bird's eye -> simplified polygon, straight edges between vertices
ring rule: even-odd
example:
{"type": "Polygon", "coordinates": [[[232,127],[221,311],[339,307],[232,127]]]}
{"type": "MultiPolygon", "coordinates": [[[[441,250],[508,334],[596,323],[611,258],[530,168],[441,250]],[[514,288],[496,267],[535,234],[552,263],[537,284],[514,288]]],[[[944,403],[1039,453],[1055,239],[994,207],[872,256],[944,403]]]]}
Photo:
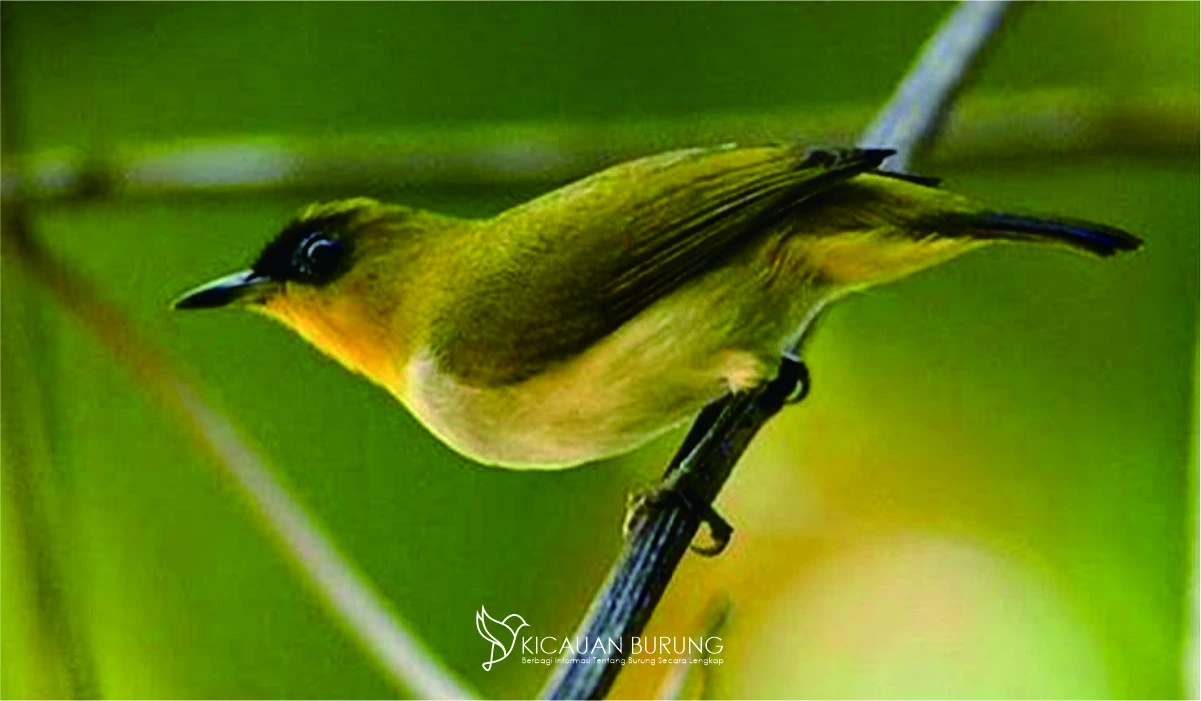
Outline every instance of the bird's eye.
{"type": "Polygon", "coordinates": [[[321,282],[329,279],[336,270],[342,258],[344,250],[344,243],[321,232],[313,232],[300,241],[295,250],[293,257],[293,267],[302,278],[312,282],[321,282]]]}

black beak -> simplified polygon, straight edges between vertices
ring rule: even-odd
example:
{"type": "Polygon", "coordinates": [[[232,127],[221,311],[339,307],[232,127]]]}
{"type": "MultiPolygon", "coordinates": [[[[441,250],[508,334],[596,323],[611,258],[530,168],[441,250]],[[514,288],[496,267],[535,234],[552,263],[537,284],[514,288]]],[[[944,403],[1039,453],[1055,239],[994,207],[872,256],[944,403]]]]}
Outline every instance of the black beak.
{"type": "Polygon", "coordinates": [[[173,309],[199,309],[223,307],[248,297],[259,296],[275,285],[270,278],[256,274],[253,270],[244,270],[207,283],[185,293],[172,304],[173,309]]]}

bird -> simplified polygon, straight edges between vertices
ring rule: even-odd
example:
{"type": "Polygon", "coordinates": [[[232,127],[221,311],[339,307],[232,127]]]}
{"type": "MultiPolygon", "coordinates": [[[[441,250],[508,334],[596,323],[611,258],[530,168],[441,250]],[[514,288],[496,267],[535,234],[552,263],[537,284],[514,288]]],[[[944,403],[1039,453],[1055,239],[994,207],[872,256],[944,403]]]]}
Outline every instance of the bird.
{"type": "Polygon", "coordinates": [[[692,417],[707,405],[731,393],[748,391],[774,379],[781,357],[811,330],[822,309],[858,291],[897,280],[970,251],[1007,242],[1046,244],[1102,257],[1139,248],[1142,240],[1113,226],[1073,219],[1010,213],[947,190],[936,179],[883,169],[891,149],[772,144],[757,146],[727,145],[671,151],[615,165],[488,218],[459,218],[359,197],[307,206],[270,241],[249,268],[188,291],[173,304],[176,309],[235,307],[267,315],[289,327],[325,354],[384,388],[451,449],[479,463],[517,469],[560,469],[628,453],[692,417]]]}

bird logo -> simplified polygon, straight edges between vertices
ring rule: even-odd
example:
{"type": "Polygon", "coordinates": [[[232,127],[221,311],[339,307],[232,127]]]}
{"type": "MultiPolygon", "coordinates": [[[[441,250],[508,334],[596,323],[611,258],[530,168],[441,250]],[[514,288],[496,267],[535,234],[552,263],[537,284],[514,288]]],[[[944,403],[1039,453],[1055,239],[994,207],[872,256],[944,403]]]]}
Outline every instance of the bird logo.
{"type": "Polygon", "coordinates": [[[501,620],[496,619],[488,614],[484,606],[481,608],[475,615],[477,630],[482,637],[491,643],[490,659],[482,664],[484,670],[489,671],[495,663],[506,659],[511,653],[515,646],[518,632],[529,624],[518,614],[512,614],[501,620]],[[493,634],[492,630],[496,630],[500,634],[500,638],[493,634]],[[502,639],[507,640],[507,645],[501,642],[502,639]]]}

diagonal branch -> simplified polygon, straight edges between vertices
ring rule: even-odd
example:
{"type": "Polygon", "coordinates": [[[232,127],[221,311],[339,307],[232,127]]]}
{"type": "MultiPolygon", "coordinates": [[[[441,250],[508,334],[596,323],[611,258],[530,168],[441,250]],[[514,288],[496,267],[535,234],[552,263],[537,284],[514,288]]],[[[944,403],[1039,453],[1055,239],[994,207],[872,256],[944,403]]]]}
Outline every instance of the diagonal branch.
{"type": "Polygon", "coordinates": [[[999,0],[988,2],[964,2],[953,10],[938,31],[924,46],[915,64],[897,88],[887,105],[860,137],[860,146],[893,148],[898,152],[886,162],[892,170],[906,171],[915,155],[924,149],[941,130],[950,106],[965,85],[978,56],[999,28],[1009,8],[1009,0],[999,0]]]}
{"type": "MultiPolygon", "coordinates": [[[[944,113],[1004,15],[1008,2],[965,2],[957,7],[925,46],[913,68],[875,122],[861,137],[861,144],[896,148],[895,167],[904,167],[936,135],[944,113]]],[[[623,549],[576,632],[575,639],[622,640],[621,650],[630,651],[629,639],[639,635],[651,617],[685,551],[698,532],[700,521],[695,511],[677,499],[653,506],[648,514],[636,523],[623,549]]],[[[703,411],[667,471],[690,471],[700,477],[697,496],[711,504],[754,434],[780,409],[798,379],[784,374],[758,390],[728,397],[703,411]]],[[[555,699],[600,698],[607,694],[623,664],[559,664],[542,691],[542,697],[555,699]]],[[[589,659],[586,649],[576,659],[589,659]]]]}
{"type": "Polygon", "coordinates": [[[444,667],[388,606],[387,602],[358,571],[257,452],[240,435],[228,419],[206,402],[198,392],[115,306],[105,303],[79,274],[57,258],[33,236],[25,207],[5,206],[2,241],[4,254],[17,259],[46,290],[168,410],[194,441],[209,454],[220,471],[247,502],[293,566],[346,630],[363,646],[396,686],[412,691],[418,698],[475,698],[475,694],[451,671],[444,667]]]}

